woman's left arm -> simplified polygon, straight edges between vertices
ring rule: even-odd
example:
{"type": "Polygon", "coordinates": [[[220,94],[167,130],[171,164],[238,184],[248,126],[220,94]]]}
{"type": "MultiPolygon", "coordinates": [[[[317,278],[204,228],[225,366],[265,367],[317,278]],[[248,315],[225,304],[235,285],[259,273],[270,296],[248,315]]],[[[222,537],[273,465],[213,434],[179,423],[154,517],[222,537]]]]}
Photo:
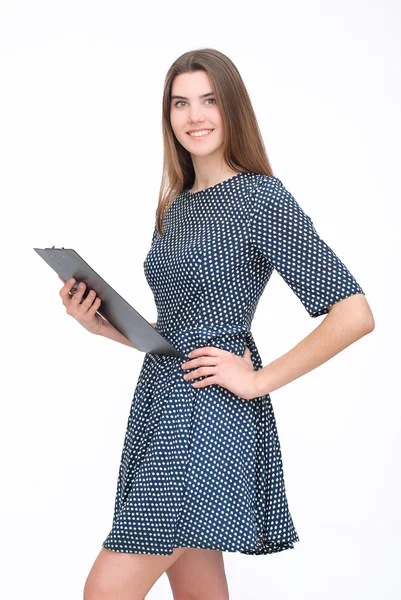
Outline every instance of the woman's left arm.
{"type": "Polygon", "coordinates": [[[364,294],[355,294],[336,303],[328,308],[328,314],[314,330],[289,351],[255,373],[255,388],[254,397],[265,395],[291,382],[319,366],[365,335],[373,331],[375,324],[373,315],[364,294]]]}

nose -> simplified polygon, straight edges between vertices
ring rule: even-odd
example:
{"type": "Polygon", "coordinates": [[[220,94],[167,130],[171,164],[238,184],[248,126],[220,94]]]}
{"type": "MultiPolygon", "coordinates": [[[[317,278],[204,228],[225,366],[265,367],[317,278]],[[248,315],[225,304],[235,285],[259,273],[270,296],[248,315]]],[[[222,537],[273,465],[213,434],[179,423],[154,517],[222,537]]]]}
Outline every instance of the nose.
{"type": "Polygon", "coordinates": [[[204,117],[202,113],[202,108],[196,105],[192,105],[190,108],[189,114],[189,118],[190,122],[194,122],[203,121],[204,117]]]}

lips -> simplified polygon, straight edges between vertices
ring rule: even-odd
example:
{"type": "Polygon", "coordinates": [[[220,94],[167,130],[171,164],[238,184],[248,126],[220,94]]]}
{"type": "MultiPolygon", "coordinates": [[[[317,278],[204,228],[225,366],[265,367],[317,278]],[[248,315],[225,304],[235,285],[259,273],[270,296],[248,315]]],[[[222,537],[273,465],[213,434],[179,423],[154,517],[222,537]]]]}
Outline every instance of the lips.
{"type": "Polygon", "coordinates": [[[186,132],[190,137],[195,138],[202,138],[206,137],[211,134],[214,130],[215,129],[203,129],[201,130],[197,130],[189,132],[186,132]]]}

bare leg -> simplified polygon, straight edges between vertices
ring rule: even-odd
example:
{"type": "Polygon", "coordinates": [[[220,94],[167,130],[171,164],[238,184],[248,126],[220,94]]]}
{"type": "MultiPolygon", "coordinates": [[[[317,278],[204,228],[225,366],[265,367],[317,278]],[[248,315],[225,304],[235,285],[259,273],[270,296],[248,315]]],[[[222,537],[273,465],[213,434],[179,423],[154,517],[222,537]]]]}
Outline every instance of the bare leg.
{"type": "Polygon", "coordinates": [[[174,600],[229,600],[229,594],[223,559],[222,551],[196,548],[188,548],[186,552],[172,565],[166,571],[172,589],[174,600]]]}
{"type": "Polygon", "coordinates": [[[186,552],[187,548],[175,548],[172,555],[155,555],[134,553],[116,552],[102,547],[87,577],[84,588],[84,600],[143,600],[148,592],[163,573],[186,552]]]}

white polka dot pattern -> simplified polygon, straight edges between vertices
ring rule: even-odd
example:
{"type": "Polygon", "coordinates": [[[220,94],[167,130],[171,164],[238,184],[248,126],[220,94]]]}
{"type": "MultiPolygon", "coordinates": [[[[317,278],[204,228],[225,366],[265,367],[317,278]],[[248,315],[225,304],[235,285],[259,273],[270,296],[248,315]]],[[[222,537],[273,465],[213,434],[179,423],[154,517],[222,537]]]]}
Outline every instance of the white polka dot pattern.
{"type": "Polygon", "coordinates": [[[252,204],[249,225],[249,240],[269,261],[299,298],[310,315],[314,317],[328,313],[328,307],[342,299],[355,294],[364,292],[345,265],[333,251],[319,236],[310,217],[305,213],[292,195],[286,189],[277,177],[263,177],[252,204]]]}
{"type": "MultiPolygon", "coordinates": [[[[127,424],[118,477],[112,528],[102,545],[117,552],[171,555],[174,547],[195,547],[257,555],[292,549],[299,539],[288,507],[280,444],[270,394],[247,400],[216,384],[193,389],[192,382],[204,379],[183,380],[182,359],[147,352],[138,378],[127,424]]],[[[242,356],[248,345],[255,371],[261,369],[263,364],[250,329],[258,301],[275,267],[299,297],[313,317],[323,313],[326,307],[341,298],[361,290],[345,267],[317,235],[310,221],[277,178],[246,172],[197,193],[184,190],[171,205],[165,217],[165,236],[159,236],[155,226],[151,247],[144,261],[144,272],[154,295],[157,311],[157,329],[183,353],[204,346],[215,346],[242,356]]]]}

